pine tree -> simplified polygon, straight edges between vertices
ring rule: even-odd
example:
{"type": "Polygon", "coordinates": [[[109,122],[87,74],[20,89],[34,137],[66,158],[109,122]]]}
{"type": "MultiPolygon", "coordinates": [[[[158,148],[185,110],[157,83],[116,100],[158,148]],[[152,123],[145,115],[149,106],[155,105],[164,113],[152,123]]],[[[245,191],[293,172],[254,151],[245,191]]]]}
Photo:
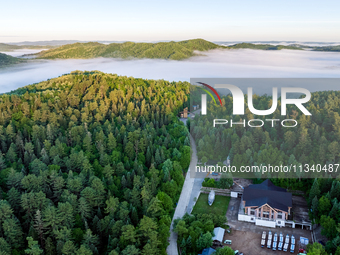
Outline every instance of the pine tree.
{"type": "Polygon", "coordinates": [[[0,149],[0,171],[6,168],[5,158],[4,158],[2,153],[0,149]]]}
{"type": "Polygon", "coordinates": [[[6,158],[9,162],[13,162],[12,163],[17,161],[17,155],[15,145],[14,143],[11,143],[10,147],[7,152],[6,154],[6,158]]]}
{"type": "Polygon", "coordinates": [[[319,202],[317,196],[315,196],[312,201],[311,210],[312,210],[313,218],[316,219],[318,218],[318,208],[319,202]]]}
{"type": "Polygon", "coordinates": [[[128,245],[122,252],[121,254],[124,255],[139,255],[140,253],[139,249],[134,246],[136,245],[128,245]]]}
{"type": "Polygon", "coordinates": [[[43,253],[43,250],[41,249],[40,248],[37,241],[34,241],[32,237],[27,237],[26,239],[28,242],[28,246],[29,248],[25,250],[26,255],[27,254],[38,255],[43,253]]]}
{"type": "Polygon", "coordinates": [[[41,246],[44,247],[44,235],[45,229],[41,214],[40,210],[37,210],[35,216],[34,223],[34,227],[38,235],[40,242],[41,246]]]}
{"type": "Polygon", "coordinates": [[[331,199],[338,198],[336,199],[340,200],[340,182],[338,181],[333,181],[332,186],[330,193],[331,199]]]}
{"type": "Polygon", "coordinates": [[[79,249],[77,250],[75,254],[78,255],[91,255],[94,253],[89,249],[84,246],[86,245],[81,245],[79,249]]]}
{"type": "Polygon", "coordinates": [[[11,218],[4,220],[3,224],[2,225],[4,235],[7,242],[14,248],[18,248],[22,246],[23,242],[23,234],[22,230],[20,226],[20,222],[13,216],[11,218]]]}
{"type": "Polygon", "coordinates": [[[113,133],[109,133],[108,137],[108,141],[107,146],[109,154],[110,153],[116,148],[117,144],[116,138],[114,137],[113,133]]]}
{"type": "Polygon", "coordinates": [[[309,198],[309,204],[311,204],[313,199],[315,196],[319,197],[320,193],[319,184],[317,179],[315,179],[311,189],[310,191],[309,198]]]}
{"type": "Polygon", "coordinates": [[[13,209],[14,211],[18,212],[20,210],[21,196],[18,190],[13,187],[8,191],[8,197],[7,199],[9,203],[13,209]]]}
{"type": "Polygon", "coordinates": [[[0,254],[4,255],[11,254],[11,247],[6,241],[4,238],[0,237],[0,254]]]}

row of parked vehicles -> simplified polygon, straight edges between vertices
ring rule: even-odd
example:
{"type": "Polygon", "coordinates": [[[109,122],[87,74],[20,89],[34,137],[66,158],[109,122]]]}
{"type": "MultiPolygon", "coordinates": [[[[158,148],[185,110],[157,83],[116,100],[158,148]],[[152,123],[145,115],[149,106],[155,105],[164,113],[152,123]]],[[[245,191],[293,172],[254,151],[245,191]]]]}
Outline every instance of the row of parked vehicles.
{"type": "Polygon", "coordinates": [[[273,251],[278,250],[287,252],[289,249],[289,242],[290,244],[290,252],[293,253],[294,253],[295,247],[295,237],[292,235],[291,237],[287,234],[284,241],[284,237],[282,233],[279,234],[279,237],[277,233],[275,233],[274,236],[273,236],[271,231],[268,232],[268,238],[266,243],[266,231],[263,231],[262,235],[261,246],[262,248],[266,246],[267,243],[267,249],[272,249],[273,251]]]}

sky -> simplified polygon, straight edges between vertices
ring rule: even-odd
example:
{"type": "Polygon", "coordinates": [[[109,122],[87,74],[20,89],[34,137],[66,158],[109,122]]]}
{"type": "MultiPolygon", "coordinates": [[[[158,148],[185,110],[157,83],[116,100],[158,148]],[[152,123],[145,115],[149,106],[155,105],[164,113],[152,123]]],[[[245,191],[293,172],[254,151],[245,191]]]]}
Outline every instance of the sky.
{"type": "Polygon", "coordinates": [[[250,0],[234,1],[226,0],[195,1],[179,0],[166,1],[152,0],[129,0],[111,1],[100,0],[94,1],[84,0],[60,1],[20,0],[1,1],[0,30],[0,42],[12,42],[54,40],[77,40],[96,41],[100,40],[115,41],[162,41],[201,38],[211,41],[281,41],[340,42],[340,1],[334,0],[319,1],[311,0],[283,0],[274,1],[250,0]]]}

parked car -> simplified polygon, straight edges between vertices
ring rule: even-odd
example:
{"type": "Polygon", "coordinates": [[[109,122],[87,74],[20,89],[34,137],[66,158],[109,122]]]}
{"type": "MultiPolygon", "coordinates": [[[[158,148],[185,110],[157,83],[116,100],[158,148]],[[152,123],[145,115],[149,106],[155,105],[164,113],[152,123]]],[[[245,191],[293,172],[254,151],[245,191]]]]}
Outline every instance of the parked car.
{"type": "Polygon", "coordinates": [[[224,244],[232,244],[232,240],[226,240],[225,239],[224,244]]]}

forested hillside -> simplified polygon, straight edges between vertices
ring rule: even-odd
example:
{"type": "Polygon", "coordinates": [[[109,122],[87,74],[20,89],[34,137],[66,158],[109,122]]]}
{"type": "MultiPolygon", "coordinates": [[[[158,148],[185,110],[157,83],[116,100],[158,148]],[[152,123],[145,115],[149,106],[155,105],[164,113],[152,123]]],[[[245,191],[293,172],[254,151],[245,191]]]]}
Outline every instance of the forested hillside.
{"type": "Polygon", "coordinates": [[[340,45],[335,45],[337,46],[328,46],[314,47],[314,50],[317,51],[327,51],[336,52],[340,52],[340,45]]]}
{"type": "Polygon", "coordinates": [[[0,254],[7,254],[143,254],[165,254],[172,215],[184,181],[183,172],[187,169],[190,162],[190,148],[187,128],[175,116],[186,104],[189,87],[187,83],[136,79],[98,72],[74,72],[70,74],[19,89],[11,93],[0,96],[0,254]]]}
{"type": "Polygon", "coordinates": [[[244,43],[239,43],[234,45],[228,46],[228,48],[233,49],[244,49],[242,48],[250,49],[269,50],[280,50],[284,49],[299,50],[303,50],[302,48],[294,46],[279,45],[263,44],[244,43]]]}
{"type": "Polygon", "coordinates": [[[2,67],[18,63],[22,62],[23,60],[7,55],[6,54],[0,53],[0,67],[2,67]]]}
{"type": "Polygon", "coordinates": [[[115,58],[140,58],[163,59],[169,59],[178,60],[188,58],[197,54],[193,51],[204,51],[222,47],[213,43],[200,39],[191,40],[176,42],[172,41],[170,42],[148,43],[136,43],[132,42],[104,44],[95,42],[70,44],[46,51],[44,51],[38,54],[38,58],[53,59],[84,58],[108,57],[115,58]]]}
{"type": "Polygon", "coordinates": [[[10,44],[0,43],[0,51],[11,51],[21,49],[43,49],[52,48],[55,46],[45,45],[16,45],[10,44]]]}

